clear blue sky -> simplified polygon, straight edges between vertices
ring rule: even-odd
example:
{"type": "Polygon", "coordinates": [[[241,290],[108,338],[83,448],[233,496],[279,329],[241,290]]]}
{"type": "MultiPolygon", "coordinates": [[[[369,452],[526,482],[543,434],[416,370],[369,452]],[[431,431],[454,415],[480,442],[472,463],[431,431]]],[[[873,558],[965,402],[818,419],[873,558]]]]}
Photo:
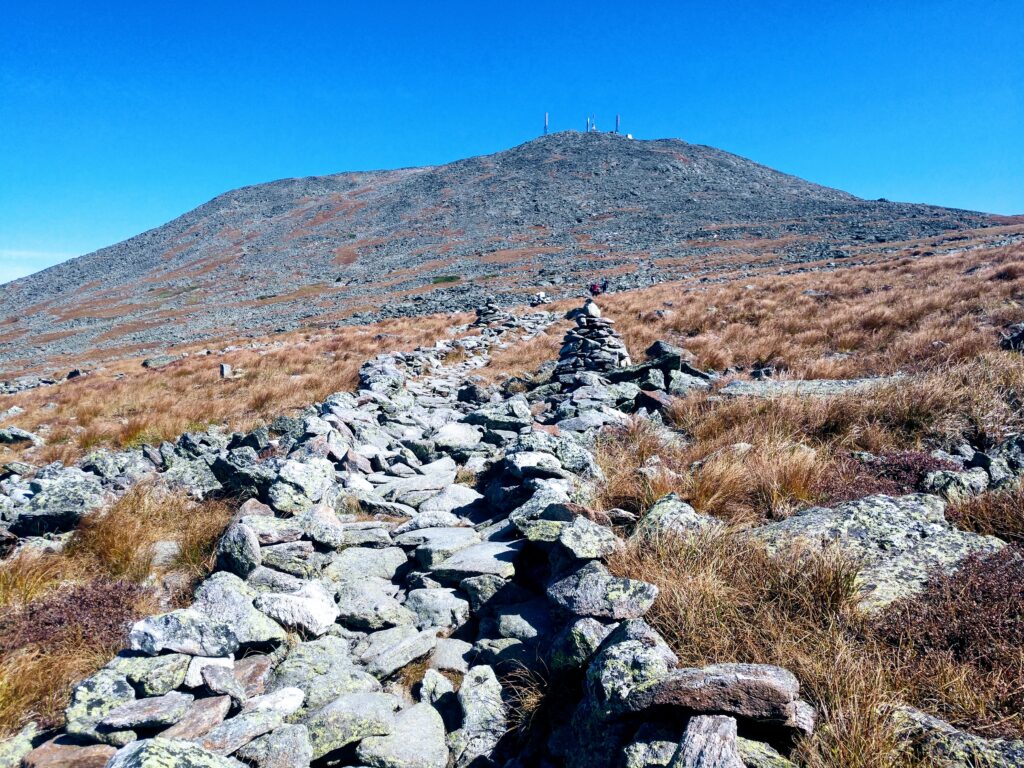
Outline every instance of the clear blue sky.
{"type": "Polygon", "coordinates": [[[230,188],[284,177],[373,168],[433,164],[509,147],[538,135],[545,109],[551,113],[552,129],[581,128],[587,113],[596,113],[603,129],[621,112],[624,128],[640,138],[676,137],[716,146],[800,176],[869,197],[926,202],[1005,213],[1024,213],[1024,2],[1020,0],[758,1],[594,2],[290,2],[88,2],[0,1],[0,282],[154,227],[230,188]]]}

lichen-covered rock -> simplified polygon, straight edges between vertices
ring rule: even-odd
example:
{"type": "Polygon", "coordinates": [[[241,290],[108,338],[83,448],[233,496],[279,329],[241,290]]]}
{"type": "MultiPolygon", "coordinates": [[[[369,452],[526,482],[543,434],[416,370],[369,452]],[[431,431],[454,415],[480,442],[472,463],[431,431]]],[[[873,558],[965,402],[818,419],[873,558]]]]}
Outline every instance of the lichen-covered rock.
{"type": "Polygon", "coordinates": [[[515,573],[515,563],[523,547],[523,542],[493,542],[487,541],[462,549],[438,564],[432,570],[434,577],[446,583],[457,583],[469,577],[484,575],[493,575],[502,578],[511,578],[515,573]]]}
{"type": "Polygon", "coordinates": [[[312,458],[303,462],[288,460],[284,462],[280,469],[278,479],[268,490],[268,499],[272,506],[279,511],[294,514],[304,511],[323,498],[334,481],[335,472],[333,464],[328,459],[312,458]]]}
{"type": "Polygon", "coordinates": [[[613,576],[604,565],[596,561],[591,561],[569,574],[555,581],[547,589],[548,599],[572,615],[609,618],[617,620],[639,618],[651,607],[658,593],[657,587],[645,582],[613,576]]]}
{"type": "Polygon", "coordinates": [[[161,696],[181,686],[185,681],[185,676],[189,666],[191,657],[184,654],[174,653],[157,656],[133,655],[128,652],[122,652],[105,666],[124,675],[131,684],[144,696],[161,696]]]}
{"type": "Polygon", "coordinates": [[[369,737],[360,742],[356,754],[362,763],[373,768],[447,768],[449,757],[444,722],[434,707],[426,703],[414,705],[396,715],[394,731],[390,735],[369,737]]]}
{"type": "Polygon", "coordinates": [[[828,508],[817,507],[802,511],[785,520],[754,529],[751,534],[766,543],[772,552],[786,552],[794,546],[817,547],[835,545],[852,558],[862,563],[859,577],[862,609],[868,612],[878,611],[896,600],[915,595],[921,591],[935,568],[951,573],[969,554],[991,552],[1005,545],[998,539],[957,530],[945,520],[943,501],[927,494],[896,497],[876,495],[828,508]]]}
{"type": "Polygon", "coordinates": [[[400,707],[399,699],[389,694],[381,693],[356,693],[341,696],[325,706],[307,715],[303,721],[308,730],[314,761],[350,744],[375,736],[387,736],[395,731],[395,713],[400,707]]]}
{"type": "Polygon", "coordinates": [[[256,768],[303,768],[309,764],[312,759],[312,748],[306,726],[294,724],[284,724],[269,733],[255,739],[238,750],[237,757],[256,768]]]}
{"type": "Polygon", "coordinates": [[[652,536],[668,534],[689,535],[722,529],[724,526],[722,522],[711,516],[700,514],[689,504],[684,501],[675,493],[670,493],[657,501],[644,513],[637,526],[635,535],[652,536]]]}
{"type": "Polygon", "coordinates": [[[21,763],[22,758],[33,750],[33,741],[38,734],[38,727],[33,723],[29,723],[17,733],[10,737],[0,741],[0,765],[4,768],[17,768],[21,763]]]}
{"type": "Polygon", "coordinates": [[[106,768],[244,768],[243,764],[234,759],[214,754],[193,743],[157,738],[137,741],[119,750],[109,762],[106,768]]]}
{"type": "Polygon", "coordinates": [[[564,627],[552,641],[549,651],[549,663],[554,671],[563,671],[573,669],[581,669],[587,665],[602,643],[615,628],[616,624],[605,624],[593,618],[587,617],[578,619],[564,627]]]}
{"type": "Polygon", "coordinates": [[[201,743],[204,748],[218,755],[230,755],[256,738],[273,730],[282,724],[286,718],[300,710],[304,699],[304,692],[296,688],[281,688],[272,693],[250,699],[238,714],[216,726],[202,737],[201,743]]]}
{"type": "Polygon", "coordinates": [[[461,728],[449,735],[449,743],[455,768],[465,768],[473,763],[479,757],[490,754],[507,729],[506,709],[502,697],[502,690],[493,669],[487,666],[474,666],[466,674],[458,693],[458,699],[463,715],[461,728]]]}
{"type": "Polygon", "coordinates": [[[123,674],[110,669],[103,669],[78,684],[73,689],[70,702],[65,711],[66,731],[69,735],[81,737],[87,740],[120,746],[134,740],[135,736],[130,730],[117,731],[100,726],[105,717],[119,707],[135,700],[135,691],[123,674]]]}
{"type": "Polygon", "coordinates": [[[557,540],[561,551],[568,559],[576,560],[603,559],[617,551],[621,547],[621,542],[610,529],[595,523],[584,517],[577,517],[562,527],[557,540]]]}
{"type": "Polygon", "coordinates": [[[893,712],[893,719],[898,731],[908,744],[908,748],[928,765],[937,768],[977,768],[981,766],[1024,766],[1024,741],[982,738],[959,730],[948,723],[910,707],[902,707],[893,712]]]}
{"type": "Polygon", "coordinates": [[[738,753],[746,768],[797,768],[795,764],[769,745],[759,741],[738,737],[737,742],[738,753]]]}
{"type": "Polygon", "coordinates": [[[354,664],[348,643],[338,637],[326,636],[316,640],[299,644],[290,649],[287,656],[276,668],[270,684],[270,691],[286,687],[297,687],[306,692],[305,709],[314,710],[345,694],[378,692],[381,688],[377,679],[354,664]]]}
{"type": "Polygon", "coordinates": [[[217,550],[217,567],[235,574],[242,578],[246,578],[251,572],[261,564],[260,543],[256,533],[244,523],[237,522],[230,525],[218,543],[217,550]]]}
{"type": "Polygon", "coordinates": [[[939,494],[952,502],[961,502],[971,497],[981,494],[988,488],[990,481],[989,473],[983,467],[975,467],[964,471],[942,470],[928,473],[921,484],[921,489],[927,492],[939,494]]]}

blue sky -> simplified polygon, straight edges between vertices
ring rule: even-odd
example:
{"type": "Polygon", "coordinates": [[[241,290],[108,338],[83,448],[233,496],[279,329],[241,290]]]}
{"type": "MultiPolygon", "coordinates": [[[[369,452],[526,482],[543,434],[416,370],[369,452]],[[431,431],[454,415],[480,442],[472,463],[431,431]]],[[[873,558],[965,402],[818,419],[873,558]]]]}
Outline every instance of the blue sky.
{"type": "Polygon", "coordinates": [[[675,137],[720,147],[794,174],[860,195],[1024,214],[1024,1],[919,0],[838,2],[599,2],[342,2],[90,3],[9,0],[0,4],[0,282],[121,240],[164,222],[230,188],[283,177],[437,163],[502,149],[535,137],[548,110],[554,129],[581,128],[588,112],[609,129],[617,111],[637,138],[675,137]]]}

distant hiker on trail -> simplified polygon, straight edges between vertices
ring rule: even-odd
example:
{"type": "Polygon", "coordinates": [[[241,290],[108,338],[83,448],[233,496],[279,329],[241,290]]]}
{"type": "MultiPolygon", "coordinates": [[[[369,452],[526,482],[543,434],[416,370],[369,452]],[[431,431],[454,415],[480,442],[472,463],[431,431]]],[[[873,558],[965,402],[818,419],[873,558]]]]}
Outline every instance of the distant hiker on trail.
{"type": "Polygon", "coordinates": [[[609,289],[609,281],[606,277],[602,282],[600,287],[601,289],[601,293],[607,293],[609,289]]]}
{"type": "Polygon", "coordinates": [[[602,286],[595,282],[589,286],[589,291],[593,297],[599,296],[602,292],[602,286]]]}

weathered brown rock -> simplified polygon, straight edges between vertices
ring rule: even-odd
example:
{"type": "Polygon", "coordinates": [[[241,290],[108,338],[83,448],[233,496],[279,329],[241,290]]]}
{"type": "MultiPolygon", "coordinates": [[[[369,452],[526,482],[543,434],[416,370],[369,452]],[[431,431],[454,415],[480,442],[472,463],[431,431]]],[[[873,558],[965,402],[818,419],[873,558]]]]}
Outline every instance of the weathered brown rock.
{"type": "Polygon", "coordinates": [[[656,707],[673,707],[694,713],[718,713],[782,725],[804,732],[812,732],[814,725],[814,710],[799,698],[799,682],[793,674],[779,667],[768,665],[742,664],[721,664],[702,668],[687,668],[675,670],[654,684],[631,692],[626,701],[627,708],[637,712],[656,707]]]}
{"type": "Polygon", "coordinates": [[[266,692],[266,685],[273,671],[273,661],[268,655],[255,655],[236,660],[234,664],[234,675],[244,688],[247,697],[259,696],[266,692]]]}
{"type": "Polygon", "coordinates": [[[219,696],[194,701],[189,710],[177,723],[161,733],[161,737],[170,739],[191,740],[197,740],[222,722],[226,717],[230,709],[231,703],[231,696],[219,696]]]}
{"type": "Polygon", "coordinates": [[[105,745],[97,745],[83,746],[74,744],[65,736],[59,736],[34,749],[22,759],[22,768],[103,768],[116,752],[116,748],[105,745]]]}

